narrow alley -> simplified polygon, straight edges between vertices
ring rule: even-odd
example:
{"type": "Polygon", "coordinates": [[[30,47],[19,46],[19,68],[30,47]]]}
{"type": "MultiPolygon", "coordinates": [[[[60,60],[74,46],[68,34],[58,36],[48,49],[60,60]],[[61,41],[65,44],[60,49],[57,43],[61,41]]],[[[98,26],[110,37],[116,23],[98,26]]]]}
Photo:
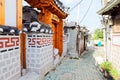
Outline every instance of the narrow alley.
{"type": "Polygon", "coordinates": [[[96,49],[92,47],[89,47],[88,51],[85,51],[84,56],[83,54],[80,58],[76,58],[72,59],[71,58],[67,56],[57,68],[49,73],[45,78],[45,80],[104,80],[103,76],[102,75],[99,71],[96,65],[95,65],[96,63],[94,55],[99,55],[98,51],[99,52],[102,52],[101,48],[100,50],[96,48],[96,49]]]}
{"type": "Polygon", "coordinates": [[[120,80],[120,0],[0,0],[0,80],[120,80]]]}

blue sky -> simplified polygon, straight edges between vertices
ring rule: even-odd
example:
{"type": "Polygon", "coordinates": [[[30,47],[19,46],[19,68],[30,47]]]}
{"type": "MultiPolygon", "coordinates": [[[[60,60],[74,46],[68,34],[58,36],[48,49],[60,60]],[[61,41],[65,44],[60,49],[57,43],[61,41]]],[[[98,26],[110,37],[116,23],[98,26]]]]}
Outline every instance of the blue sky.
{"type": "MultiPolygon", "coordinates": [[[[97,13],[97,11],[101,9],[101,0],[93,0],[92,6],[91,7],[87,15],[83,21],[84,22],[80,23],[80,25],[84,25],[87,26],[88,29],[93,32],[95,29],[101,27],[100,21],[100,17],[97,13]]],[[[80,21],[86,12],[88,8],[91,1],[92,0],[83,0],[80,5],[79,12],[80,10],[79,16],[80,14],[79,21],[80,21]]],[[[67,17],[68,21],[76,21],[78,11],[77,13],[78,9],[78,7],[75,8],[75,9],[70,12],[68,18],[67,17]]],[[[71,8],[79,2],[81,0],[61,0],[64,4],[65,5],[68,7],[72,7],[71,8]]]]}
{"type": "MultiPolygon", "coordinates": [[[[92,6],[91,7],[87,15],[80,25],[84,25],[85,26],[92,32],[97,28],[101,27],[100,18],[100,17],[97,13],[97,11],[101,9],[101,0],[93,0],[92,6]]],[[[79,15],[81,16],[78,18],[79,20],[80,21],[86,12],[88,8],[91,1],[92,0],[83,0],[80,5],[79,11],[80,11],[79,15]]],[[[70,12],[68,18],[67,16],[68,21],[78,21],[76,20],[78,11],[78,7],[75,8],[75,9],[70,12]]],[[[80,1],[82,0],[59,0],[64,3],[64,5],[71,8],[75,5],[80,1]]],[[[23,3],[23,5],[26,5],[26,3],[23,3]]]]}

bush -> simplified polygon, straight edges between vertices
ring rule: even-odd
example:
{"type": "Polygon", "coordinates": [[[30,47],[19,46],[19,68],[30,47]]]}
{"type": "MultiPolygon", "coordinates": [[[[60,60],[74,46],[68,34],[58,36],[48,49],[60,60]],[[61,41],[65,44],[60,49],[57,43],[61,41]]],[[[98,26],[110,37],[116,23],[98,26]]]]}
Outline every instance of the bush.
{"type": "Polygon", "coordinates": [[[108,72],[112,69],[112,63],[108,62],[102,62],[104,63],[100,64],[101,68],[108,72]]]}
{"type": "Polygon", "coordinates": [[[114,68],[113,68],[108,72],[113,76],[114,80],[119,80],[120,79],[120,75],[116,69],[114,68]]]}
{"type": "Polygon", "coordinates": [[[114,79],[115,80],[120,80],[120,75],[116,69],[112,67],[112,63],[110,62],[102,62],[104,63],[100,64],[101,68],[105,71],[107,71],[114,79]]]}

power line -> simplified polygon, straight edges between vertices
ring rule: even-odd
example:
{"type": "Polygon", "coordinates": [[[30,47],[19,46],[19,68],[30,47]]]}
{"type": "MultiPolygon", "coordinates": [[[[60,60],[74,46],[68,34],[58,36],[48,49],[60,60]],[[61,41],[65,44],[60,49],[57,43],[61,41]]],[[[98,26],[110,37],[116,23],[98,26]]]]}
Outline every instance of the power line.
{"type": "Polygon", "coordinates": [[[90,4],[86,12],[82,18],[80,22],[80,23],[84,20],[88,13],[92,5],[93,1],[94,0],[91,0],[90,4]]]}
{"type": "Polygon", "coordinates": [[[74,7],[71,8],[69,12],[70,12],[80,4],[83,0],[81,0],[81,1],[77,3],[74,7]]]}

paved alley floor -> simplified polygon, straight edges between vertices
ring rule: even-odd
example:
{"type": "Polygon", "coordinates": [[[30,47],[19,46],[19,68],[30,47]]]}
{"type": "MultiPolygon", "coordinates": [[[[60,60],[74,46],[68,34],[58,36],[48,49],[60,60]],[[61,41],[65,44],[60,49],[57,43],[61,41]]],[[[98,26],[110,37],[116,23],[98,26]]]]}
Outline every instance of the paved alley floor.
{"type": "Polygon", "coordinates": [[[73,59],[67,58],[64,60],[62,62],[55,70],[50,72],[45,78],[45,80],[104,80],[102,75],[99,71],[95,65],[95,60],[93,56],[95,53],[96,55],[99,49],[91,48],[89,48],[89,50],[84,55],[79,58],[81,59],[73,59]]]}

